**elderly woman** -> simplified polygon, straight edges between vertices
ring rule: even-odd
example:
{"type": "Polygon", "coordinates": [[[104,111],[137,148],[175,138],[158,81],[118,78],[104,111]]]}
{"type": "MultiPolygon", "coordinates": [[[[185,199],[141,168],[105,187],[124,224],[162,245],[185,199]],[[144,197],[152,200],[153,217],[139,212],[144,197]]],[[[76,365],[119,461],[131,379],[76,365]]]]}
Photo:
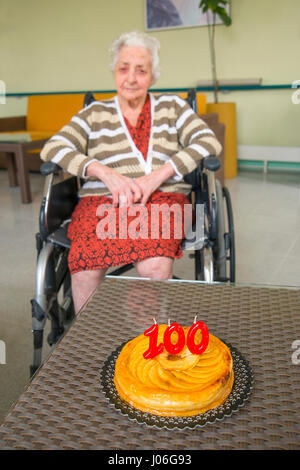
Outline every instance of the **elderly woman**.
{"type": "Polygon", "coordinates": [[[171,206],[175,204],[183,208],[185,204],[189,204],[188,194],[191,188],[184,180],[184,176],[196,168],[201,159],[210,154],[219,154],[222,148],[213,133],[184,100],[175,95],[155,95],[147,91],[159,77],[159,44],[156,39],[140,32],[123,33],[111,46],[111,67],[114,75],[117,94],[113,99],[94,102],[82,110],[57,134],[47,142],[41,153],[42,160],[52,160],[70,173],[85,179],[79,193],[80,197],[68,229],[68,235],[71,241],[69,260],[75,309],[77,313],[104,276],[110,266],[133,263],[140,276],[155,279],[172,278],[174,259],[182,256],[181,245],[182,239],[174,236],[174,225],[168,239],[162,235],[164,221],[160,221],[159,237],[120,237],[118,231],[110,238],[100,238],[97,234],[97,226],[100,219],[98,207],[110,205],[118,211],[123,206],[143,205],[149,212],[153,204],[171,206]]]}

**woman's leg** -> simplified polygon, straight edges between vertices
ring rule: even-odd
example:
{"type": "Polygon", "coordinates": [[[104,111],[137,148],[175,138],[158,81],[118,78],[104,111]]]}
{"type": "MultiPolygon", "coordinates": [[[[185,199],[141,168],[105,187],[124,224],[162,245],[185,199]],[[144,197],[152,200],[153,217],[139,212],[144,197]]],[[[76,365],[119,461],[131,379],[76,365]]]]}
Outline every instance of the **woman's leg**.
{"type": "Polygon", "coordinates": [[[174,261],[172,258],[164,257],[157,257],[153,258],[150,258],[137,262],[135,266],[138,272],[139,276],[147,278],[160,280],[171,279],[173,276],[173,267],[174,261]]]}
{"type": "Polygon", "coordinates": [[[84,305],[94,291],[97,287],[105,275],[107,269],[98,269],[100,270],[81,271],[75,273],[71,275],[72,287],[72,293],[74,305],[76,315],[84,305]]]}

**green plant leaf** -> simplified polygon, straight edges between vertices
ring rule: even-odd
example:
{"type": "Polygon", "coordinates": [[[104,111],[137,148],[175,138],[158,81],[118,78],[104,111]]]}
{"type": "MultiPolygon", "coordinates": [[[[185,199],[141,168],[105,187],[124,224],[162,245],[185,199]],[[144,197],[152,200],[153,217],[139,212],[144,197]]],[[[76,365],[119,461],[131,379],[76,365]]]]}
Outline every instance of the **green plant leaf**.
{"type": "Polygon", "coordinates": [[[214,13],[215,13],[218,8],[222,8],[221,5],[225,5],[229,4],[229,0],[201,0],[200,5],[199,3],[199,8],[202,8],[203,12],[206,12],[208,9],[214,13]]]}
{"type": "Polygon", "coordinates": [[[216,12],[219,16],[223,22],[226,26],[230,26],[232,22],[231,18],[228,15],[226,9],[222,7],[218,7],[216,10],[216,12]]]}
{"type": "Polygon", "coordinates": [[[201,8],[204,13],[208,10],[208,8],[207,1],[205,0],[201,0],[200,5],[199,3],[199,8],[201,8]]]}
{"type": "Polygon", "coordinates": [[[201,0],[199,6],[205,14],[209,9],[213,14],[217,14],[226,26],[230,26],[232,22],[232,21],[225,8],[220,5],[225,5],[225,6],[229,4],[229,0],[201,0]]]}

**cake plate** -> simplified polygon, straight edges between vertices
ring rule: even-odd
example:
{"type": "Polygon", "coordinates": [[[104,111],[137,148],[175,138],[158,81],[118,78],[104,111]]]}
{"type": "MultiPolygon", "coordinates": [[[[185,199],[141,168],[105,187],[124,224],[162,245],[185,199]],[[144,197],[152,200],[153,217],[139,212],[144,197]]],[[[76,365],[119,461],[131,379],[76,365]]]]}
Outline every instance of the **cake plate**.
{"type": "Polygon", "coordinates": [[[233,360],[234,382],[232,390],[223,405],[221,405],[204,413],[188,417],[172,417],[160,416],[138,410],[120,398],[114,383],[115,363],[125,343],[112,352],[105,362],[100,375],[101,384],[106,397],[115,408],[130,419],[142,424],[159,428],[176,429],[194,428],[198,426],[203,427],[216,421],[220,421],[229,416],[243,406],[249,397],[253,384],[253,374],[249,363],[239,351],[230,344],[223,341],[230,350],[233,360]]]}

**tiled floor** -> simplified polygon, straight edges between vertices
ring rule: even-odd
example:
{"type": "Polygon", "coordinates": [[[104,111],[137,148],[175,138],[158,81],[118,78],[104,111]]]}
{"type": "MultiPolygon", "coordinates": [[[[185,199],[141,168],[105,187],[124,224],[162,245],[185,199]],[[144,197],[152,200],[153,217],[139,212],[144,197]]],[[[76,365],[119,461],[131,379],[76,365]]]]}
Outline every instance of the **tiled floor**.
{"type": "MultiPolygon", "coordinates": [[[[231,193],[234,215],[237,266],[236,273],[237,282],[300,286],[300,173],[270,173],[265,176],[260,172],[239,172],[238,177],[225,182],[231,193]]],[[[31,320],[31,311],[30,300],[33,296],[35,283],[35,262],[36,258],[35,235],[38,229],[38,216],[43,187],[43,178],[37,174],[31,174],[33,204],[21,205],[19,188],[9,188],[6,170],[0,170],[0,219],[1,223],[0,268],[0,339],[6,343],[6,364],[0,364],[0,423],[12,404],[16,401],[28,382],[32,351],[31,320]]],[[[193,279],[193,262],[186,253],[183,259],[176,262],[175,274],[181,278],[193,279]]]]}

